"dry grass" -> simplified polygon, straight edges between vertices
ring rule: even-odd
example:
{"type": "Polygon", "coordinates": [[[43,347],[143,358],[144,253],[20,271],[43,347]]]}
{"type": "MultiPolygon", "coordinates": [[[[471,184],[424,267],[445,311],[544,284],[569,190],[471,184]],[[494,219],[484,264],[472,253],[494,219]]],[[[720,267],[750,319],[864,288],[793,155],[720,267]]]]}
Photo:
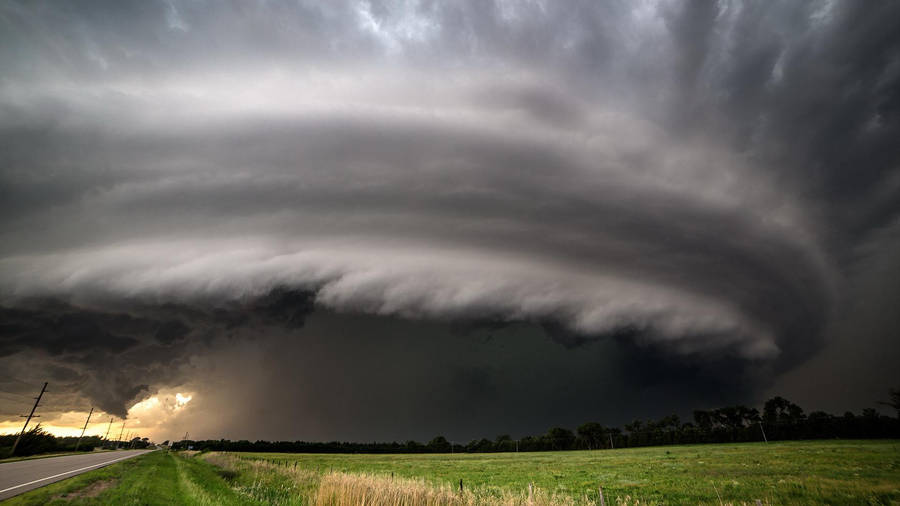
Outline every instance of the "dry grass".
{"type": "Polygon", "coordinates": [[[578,501],[568,496],[553,495],[539,489],[533,489],[533,493],[523,492],[518,494],[510,492],[493,493],[480,490],[465,490],[461,492],[449,486],[436,486],[422,479],[396,478],[380,475],[364,474],[330,473],[322,477],[313,504],[317,506],[507,506],[575,506],[576,504],[594,506],[594,502],[584,498],[578,501]]]}
{"type": "Polygon", "coordinates": [[[228,472],[241,475],[244,485],[234,487],[249,497],[261,499],[264,491],[272,486],[271,479],[273,474],[285,477],[293,484],[315,484],[307,487],[299,486],[291,492],[298,493],[303,487],[308,490],[308,502],[317,506],[521,506],[595,506],[594,502],[587,498],[575,499],[567,495],[555,495],[533,486],[531,494],[526,489],[519,493],[480,489],[466,489],[462,493],[450,486],[437,486],[423,479],[404,478],[373,474],[354,474],[338,472],[323,474],[297,466],[292,463],[276,463],[264,460],[243,459],[232,454],[214,452],[203,456],[206,461],[228,472]]]}
{"type": "MultiPolygon", "coordinates": [[[[480,489],[459,491],[449,486],[435,486],[422,479],[395,478],[386,476],[366,474],[331,473],[323,476],[314,500],[310,502],[315,506],[577,506],[597,506],[596,502],[586,497],[574,498],[567,495],[551,494],[535,487],[529,492],[516,493],[508,491],[497,493],[480,489]]],[[[607,500],[608,506],[648,506],[658,504],[654,501],[644,501],[628,496],[607,500]]],[[[719,502],[720,506],[756,506],[756,502],[727,503],[719,502]]]]}
{"type": "MultiPolygon", "coordinates": [[[[216,452],[202,455],[205,460],[221,469],[220,474],[230,481],[239,476],[232,484],[232,488],[250,498],[272,504],[307,504],[317,506],[599,506],[600,502],[583,495],[579,496],[550,492],[534,486],[517,491],[492,487],[466,487],[462,493],[455,486],[435,484],[423,478],[397,477],[383,474],[332,472],[324,474],[298,466],[296,462],[247,459],[232,454],[216,452]]],[[[655,506],[660,502],[626,495],[614,497],[606,496],[606,506],[655,506]]],[[[769,501],[732,502],[717,500],[715,496],[706,503],[722,506],[769,506],[769,501]]]]}
{"type": "Polygon", "coordinates": [[[291,462],[277,464],[266,460],[244,459],[231,454],[220,452],[211,452],[203,456],[204,460],[220,468],[236,473],[249,474],[256,477],[256,481],[261,481],[263,476],[272,473],[276,473],[293,479],[293,481],[302,482],[318,481],[321,475],[313,470],[302,468],[291,462]]]}

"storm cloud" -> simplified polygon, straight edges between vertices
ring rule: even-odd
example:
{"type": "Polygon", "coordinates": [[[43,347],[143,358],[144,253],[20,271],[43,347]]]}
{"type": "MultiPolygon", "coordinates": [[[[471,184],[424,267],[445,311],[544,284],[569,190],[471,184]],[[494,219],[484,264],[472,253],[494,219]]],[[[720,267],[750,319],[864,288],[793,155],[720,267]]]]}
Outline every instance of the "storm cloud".
{"type": "MultiPolygon", "coordinates": [[[[272,380],[316,420],[269,430],[271,437],[401,437],[400,427],[424,438],[431,428],[484,436],[437,404],[470,403],[486,430],[541,430],[541,424],[623,416],[597,406],[586,410],[574,400],[616,389],[634,414],[649,416],[714,402],[755,401],[770,388],[816,381],[796,375],[838,343],[876,343],[886,356],[897,356],[896,320],[872,312],[871,305],[897,303],[894,270],[900,227],[900,37],[895,32],[898,4],[846,2],[544,2],[540,1],[456,2],[91,2],[74,7],[48,2],[0,3],[0,302],[0,355],[13,385],[44,371],[65,367],[73,405],[85,398],[116,414],[160,388],[202,384],[239,353],[260,354],[260,367],[240,372],[256,390],[241,399],[271,399],[272,380]],[[495,347],[492,335],[523,355],[555,345],[543,387],[495,347]],[[381,403],[365,403],[377,391],[400,391],[411,380],[417,389],[381,403]],[[541,414],[525,418],[510,407],[537,396],[541,414]],[[474,345],[433,372],[426,358],[474,345]],[[386,412],[422,413],[423,423],[398,424],[386,412]],[[305,390],[340,377],[341,389],[305,390]],[[99,369],[118,376],[113,389],[98,374],[99,369]],[[349,422],[364,415],[375,421],[369,429],[349,422]]],[[[859,368],[841,402],[871,393],[884,374],[859,368]]],[[[235,414],[211,430],[254,437],[235,414]]],[[[230,398],[223,390],[204,392],[208,407],[230,398]]]]}

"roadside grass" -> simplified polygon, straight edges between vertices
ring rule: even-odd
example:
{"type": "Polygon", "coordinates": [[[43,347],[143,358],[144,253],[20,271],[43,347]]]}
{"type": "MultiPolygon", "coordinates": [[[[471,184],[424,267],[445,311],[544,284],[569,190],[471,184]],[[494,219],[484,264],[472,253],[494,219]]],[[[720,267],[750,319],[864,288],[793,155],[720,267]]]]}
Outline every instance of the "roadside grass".
{"type": "Polygon", "coordinates": [[[461,478],[465,486],[501,495],[508,492],[523,493],[530,482],[547,493],[599,501],[598,486],[602,486],[607,502],[614,504],[616,499],[634,504],[685,504],[754,503],[758,499],[765,504],[900,504],[900,440],[870,440],[865,441],[807,441],[654,447],[593,451],[479,454],[402,454],[380,455],[239,453],[228,454],[240,459],[268,462],[275,469],[293,466],[325,475],[332,473],[365,474],[425,479],[434,486],[456,486],[461,478]]]}
{"type": "Polygon", "coordinates": [[[67,479],[9,499],[4,504],[12,505],[55,505],[70,504],[74,505],[115,504],[203,505],[239,505],[260,503],[247,500],[233,489],[217,472],[215,467],[201,460],[183,457],[161,451],[156,451],[67,479]]]}
{"type": "Polygon", "coordinates": [[[307,504],[318,488],[321,475],[312,470],[307,470],[289,463],[276,464],[265,460],[241,458],[233,454],[215,452],[199,456],[205,461],[217,467],[219,475],[223,477],[234,490],[250,500],[265,504],[273,504],[290,506],[307,504]]]}

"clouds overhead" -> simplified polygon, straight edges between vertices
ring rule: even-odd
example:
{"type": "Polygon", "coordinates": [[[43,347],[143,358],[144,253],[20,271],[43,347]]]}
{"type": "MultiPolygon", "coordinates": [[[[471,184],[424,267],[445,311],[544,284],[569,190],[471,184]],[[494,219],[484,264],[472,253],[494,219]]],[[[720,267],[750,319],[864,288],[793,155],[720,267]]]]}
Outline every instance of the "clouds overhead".
{"type": "MultiPolygon", "coordinates": [[[[540,329],[577,361],[610,342],[637,371],[622,376],[631,388],[683,383],[685,402],[710,402],[730,388],[740,400],[753,398],[836,342],[856,339],[857,299],[881,297],[890,281],[871,273],[895,258],[899,215],[900,41],[892,22],[900,13],[895,5],[846,2],[414,2],[240,3],[168,2],[91,2],[76,9],[48,2],[0,3],[0,139],[0,303],[3,307],[2,361],[26,357],[39,368],[66,361],[80,379],[69,383],[73,392],[118,413],[155,390],[202,381],[205,357],[226,357],[249,342],[264,349],[286,332],[303,337],[307,315],[322,311],[325,319],[372,317],[406,330],[474,324],[477,336],[495,324],[511,335],[540,329]],[[90,378],[99,356],[112,356],[121,379],[113,392],[90,378]]],[[[458,378],[488,378],[511,389],[514,366],[487,372],[460,364],[458,378]]],[[[362,379],[348,387],[351,397],[369,395],[362,379]]],[[[564,405],[547,410],[569,420],[564,405]]],[[[312,427],[312,436],[342,437],[312,427]]],[[[429,411],[428,399],[410,401],[429,411]]],[[[873,387],[860,376],[860,392],[873,387]]]]}

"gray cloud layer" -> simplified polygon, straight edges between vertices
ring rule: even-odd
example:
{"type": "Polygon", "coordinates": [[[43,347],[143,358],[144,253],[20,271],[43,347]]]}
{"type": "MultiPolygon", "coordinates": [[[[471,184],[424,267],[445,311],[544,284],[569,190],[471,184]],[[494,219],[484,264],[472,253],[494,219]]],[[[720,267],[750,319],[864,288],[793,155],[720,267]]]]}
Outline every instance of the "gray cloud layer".
{"type": "MultiPolygon", "coordinates": [[[[34,364],[95,349],[121,358],[121,391],[101,392],[80,382],[81,392],[116,411],[146,390],[190,380],[193,374],[185,356],[201,355],[235,328],[234,314],[277,335],[287,323],[259,323],[259,305],[277,288],[313,293],[315,304],[330,311],[419,320],[542,324],[550,336],[567,345],[613,336],[643,377],[665,382],[688,371],[757,370],[738,382],[743,397],[861,327],[848,297],[877,297],[888,281],[868,272],[896,257],[897,251],[900,42],[893,25],[900,12],[894,3],[591,2],[239,3],[170,2],[97,2],[76,8],[41,2],[4,2],[0,8],[0,135],[5,147],[0,153],[0,294],[4,308],[3,354],[33,356],[34,364]],[[151,353],[128,354],[154,345],[168,349],[156,360],[151,353]],[[184,364],[167,362],[174,346],[184,364]],[[57,300],[53,309],[34,300],[57,300]]],[[[695,379],[725,385],[728,373],[695,379]]],[[[298,318],[311,310],[302,296],[298,318]]]]}

